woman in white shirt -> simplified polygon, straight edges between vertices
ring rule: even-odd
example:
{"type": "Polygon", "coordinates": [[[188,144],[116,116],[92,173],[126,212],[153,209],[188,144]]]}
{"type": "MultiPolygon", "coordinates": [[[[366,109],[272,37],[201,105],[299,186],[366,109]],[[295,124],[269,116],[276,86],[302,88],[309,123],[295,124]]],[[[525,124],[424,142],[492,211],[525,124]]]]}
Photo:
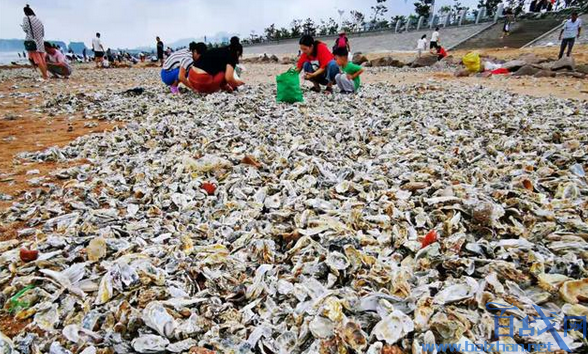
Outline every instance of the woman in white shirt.
{"type": "Polygon", "coordinates": [[[36,16],[33,10],[27,4],[24,8],[24,15],[22,27],[26,35],[25,42],[25,46],[28,52],[29,58],[34,64],[38,66],[44,79],[48,79],[47,68],[45,57],[44,42],[44,27],[41,21],[36,16]],[[29,45],[33,47],[28,47],[29,45]]]}
{"type": "Polygon", "coordinates": [[[427,43],[426,34],[419,39],[417,43],[418,56],[420,59],[422,52],[422,51],[426,50],[427,43]]]}

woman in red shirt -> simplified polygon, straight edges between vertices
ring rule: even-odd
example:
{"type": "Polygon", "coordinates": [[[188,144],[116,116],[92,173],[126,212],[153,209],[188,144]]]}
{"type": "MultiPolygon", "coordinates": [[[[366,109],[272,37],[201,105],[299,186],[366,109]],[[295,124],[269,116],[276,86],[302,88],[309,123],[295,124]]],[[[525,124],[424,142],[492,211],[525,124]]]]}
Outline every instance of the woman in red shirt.
{"type": "Polygon", "coordinates": [[[298,61],[297,68],[298,72],[305,71],[305,79],[313,82],[313,86],[312,90],[316,92],[320,92],[320,85],[326,85],[326,92],[332,93],[332,87],[335,81],[336,76],[340,70],[332,54],[325,43],[315,40],[311,35],[304,35],[299,42],[302,54],[298,61]]]}

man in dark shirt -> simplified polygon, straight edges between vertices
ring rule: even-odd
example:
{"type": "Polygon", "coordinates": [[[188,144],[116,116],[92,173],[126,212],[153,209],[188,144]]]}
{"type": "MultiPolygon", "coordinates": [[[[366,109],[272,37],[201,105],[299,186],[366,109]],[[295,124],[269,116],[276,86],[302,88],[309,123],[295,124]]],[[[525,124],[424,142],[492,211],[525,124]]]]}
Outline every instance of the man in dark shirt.
{"type": "Polygon", "coordinates": [[[164,44],[161,40],[160,37],[156,37],[157,45],[157,57],[160,62],[160,67],[162,67],[164,62],[164,44]]]}

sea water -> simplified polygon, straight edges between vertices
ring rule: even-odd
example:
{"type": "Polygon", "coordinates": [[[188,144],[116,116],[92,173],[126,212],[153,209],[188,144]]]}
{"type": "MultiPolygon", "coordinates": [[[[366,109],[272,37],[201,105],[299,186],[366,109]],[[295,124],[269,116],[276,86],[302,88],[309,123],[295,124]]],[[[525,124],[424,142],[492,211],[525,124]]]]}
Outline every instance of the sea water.
{"type": "Polygon", "coordinates": [[[0,65],[5,65],[10,64],[13,62],[28,62],[28,59],[22,57],[24,53],[20,52],[20,58],[19,57],[19,52],[0,52],[0,65]]]}

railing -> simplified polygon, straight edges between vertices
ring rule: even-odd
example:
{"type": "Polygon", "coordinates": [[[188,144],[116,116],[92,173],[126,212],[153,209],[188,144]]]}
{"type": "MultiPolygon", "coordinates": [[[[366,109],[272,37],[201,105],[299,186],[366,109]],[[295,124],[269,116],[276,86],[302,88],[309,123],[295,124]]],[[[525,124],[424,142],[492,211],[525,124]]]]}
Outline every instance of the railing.
{"type": "MultiPolygon", "coordinates": [[[[443,28],[464,26],[490,22],[492,21],[496,22],[502,15],[503,8],[500,4],[493,17],[487,15],[485,9],[480,9],[474,12],[467,10],[457,12],[443,13],[439,15],[435,15],[431,22],[424,17],[416,18],[409,18],[405,20],[392,23],[387,27],[349,32],[347,34],[354,37],[370,36],[379,34],[390,33],[400,33],[430,29],[437,27],[443,28]]],[[[276,39],[265,39],[254,42],[254,43],[243,41],[244,46],[252,46],[268,44],[278,44],[298,40],[299,36],[276,39]]],[[[338,34],[324,34],[326,35],[317,34],[316,38],[336,38],[338,34]]]]}

